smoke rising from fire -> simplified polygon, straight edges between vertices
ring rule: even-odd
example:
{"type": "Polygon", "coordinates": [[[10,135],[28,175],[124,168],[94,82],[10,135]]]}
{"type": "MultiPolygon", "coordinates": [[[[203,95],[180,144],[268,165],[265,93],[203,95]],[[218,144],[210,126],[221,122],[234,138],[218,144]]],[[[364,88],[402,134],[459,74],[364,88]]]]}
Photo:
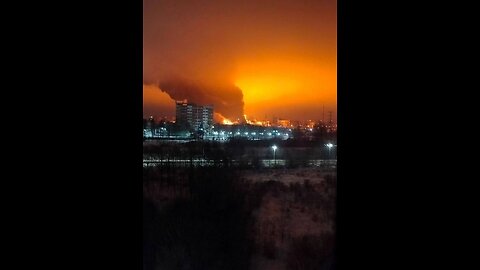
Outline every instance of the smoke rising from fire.
{"type": "Polygon", "coordinates": [[[235,86],[223,85],[207,85],[202,83],[176,78],[174,79],[166,80],[159,83],[159,88],[170,96],[173,100],[183,100],[187,98],[188,102],[204,105],[214,105],[214,111],[219,113],[225,117],[231,119],[239,119],[243,117],[243,94],[240,88],[235,86]]]}

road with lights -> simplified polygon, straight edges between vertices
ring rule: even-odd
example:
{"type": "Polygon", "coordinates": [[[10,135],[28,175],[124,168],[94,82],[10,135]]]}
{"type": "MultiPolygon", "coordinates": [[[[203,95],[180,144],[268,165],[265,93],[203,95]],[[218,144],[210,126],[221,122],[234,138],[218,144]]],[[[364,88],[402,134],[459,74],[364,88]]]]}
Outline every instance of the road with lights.
{"type": "MultiPolygon", "coordinates": [[[[224,163],[224,161],[218,161],[203,159],[194,159],[190,160],[186,159],[172,159],[168,160],[154,159],[143,159],[143,167],[156,166],[175,166],[179,167],[198,166],[215,166],[220,165],[224,163]]],[[[321,167],[336,168],[337,160],[333,159],[325,160],[319,159],[317,160],[308,160],[305,165],[309,167],[321,167]]],[[[260,159],[259,164],[263,167],[284,167],[287,165],[288,161],[284,159],[260,159]]],[[[241,166],[243,161],[236,160],[231,160],[229,163],[234,166],[241,166]]],[[[252,166],[251,161],[243,164],[243,165],[252,166]]]]}

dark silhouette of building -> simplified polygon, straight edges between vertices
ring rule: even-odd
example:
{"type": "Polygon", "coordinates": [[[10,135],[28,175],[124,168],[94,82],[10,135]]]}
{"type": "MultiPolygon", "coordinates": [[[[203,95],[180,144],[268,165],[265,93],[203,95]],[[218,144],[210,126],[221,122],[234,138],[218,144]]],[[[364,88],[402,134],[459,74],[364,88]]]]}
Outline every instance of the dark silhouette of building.
{"type": "Polygon", "coordinates": [[[176,122],[180,125],[184,125],[191,129],[196,131],[201,129],[206,130],[211,128],[213,124],[213,105],[199,105],[192,103],[188,103],[187,99],[182,101],[176,101],[176,122]]]}

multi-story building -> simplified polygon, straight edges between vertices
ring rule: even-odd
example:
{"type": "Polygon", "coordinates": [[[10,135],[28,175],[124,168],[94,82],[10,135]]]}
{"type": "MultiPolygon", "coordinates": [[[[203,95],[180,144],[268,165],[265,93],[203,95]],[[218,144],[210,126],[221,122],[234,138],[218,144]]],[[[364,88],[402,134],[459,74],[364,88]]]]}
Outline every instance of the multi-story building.
{"type": "Polygon", "coordinates": [[[187,99],[182,101],[176,101],[176,123],[181,125],[185,125],[189,128],[195,130],[203,129],[205,130],[210,129],[213,124],[213,105],[199,105],[192,103],[188,103],[187,99]]]}

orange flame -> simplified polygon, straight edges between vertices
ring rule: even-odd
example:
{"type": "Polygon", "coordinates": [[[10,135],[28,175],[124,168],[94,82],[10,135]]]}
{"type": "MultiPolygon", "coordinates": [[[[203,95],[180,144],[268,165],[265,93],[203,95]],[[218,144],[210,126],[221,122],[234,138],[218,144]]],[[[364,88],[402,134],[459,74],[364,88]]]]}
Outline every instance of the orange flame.
{"type": "Polygon", "coordinates": [[[248,119],[246,114],[244,114],[244,118],[246,122],[247,123],[252,125],[261,126],[269,126],[269,125],[268,121],[260,121],[255,119],[251,120],[248,119]]]}
{"type": "Polygon", "coordinates": [[[226,125],[232,125],[235,123],[222,115],[222,114],[215,112],[214,117],[216,122],[226,125]]]}
{"type": "Polygon", "coordinates": [[[256,123],[253,121],[251,121],[248,119],[246,114],[244,114],[244,118],[246,122],[247,123],[253,125],[256,123]]]}
{"type": "Polygon", "coordinates": [[[223,119],[222,123],[225,125],[233,125],[233,122],[228,119],[224,118],[226,119],[223,119]]]}

